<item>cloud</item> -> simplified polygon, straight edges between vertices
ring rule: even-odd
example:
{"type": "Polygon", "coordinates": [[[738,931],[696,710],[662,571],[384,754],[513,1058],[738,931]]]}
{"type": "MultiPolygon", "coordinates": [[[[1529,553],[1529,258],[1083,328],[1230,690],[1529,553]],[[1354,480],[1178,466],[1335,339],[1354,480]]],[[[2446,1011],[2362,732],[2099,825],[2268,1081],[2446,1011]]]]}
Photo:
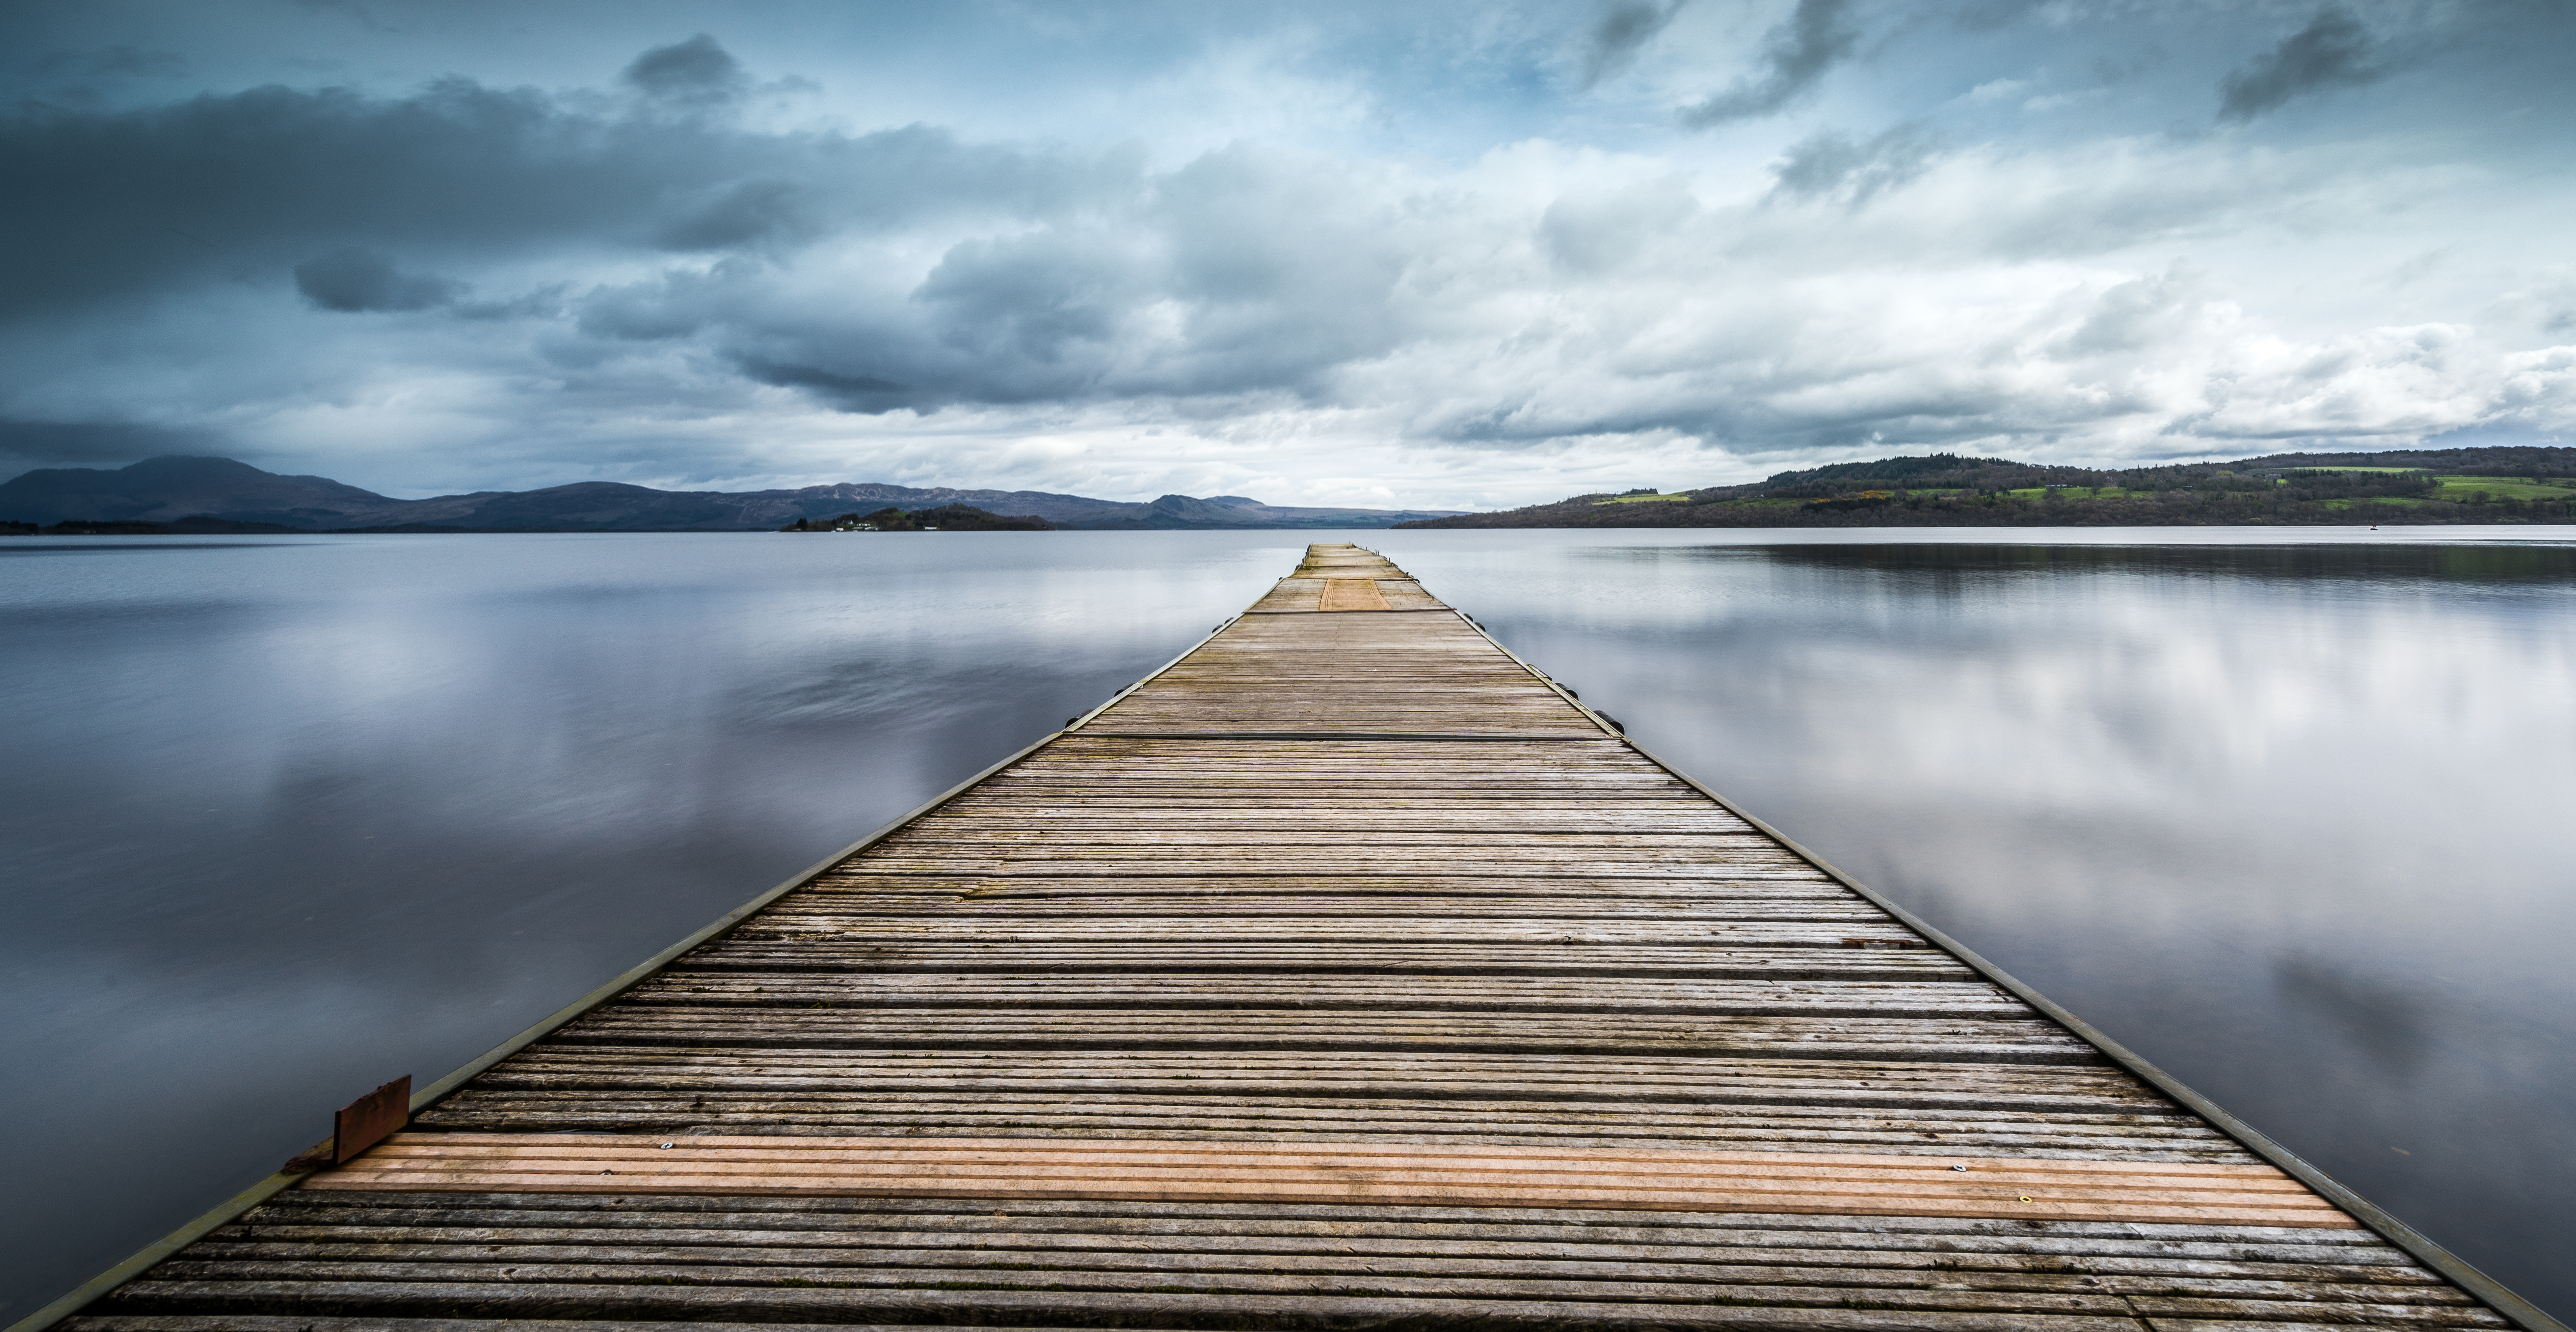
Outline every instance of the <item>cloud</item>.
{"type": "Polygon", "coordinates": [[[950,248],[910,296],[936,312],[943,343],[981,358],[1022,360],[1050,367],[1096,355],[1131,333],[1131,323],[1156,282],[1155,257],[1103,229],[1065,229],[1027,236],[971,239],[950,248]]]}
{"type": "Polygon", "coordinates": [[[98,421],[43,421],[0,417],[0,478],[33,468],[116,466],[149,456],[204,453],[219,446],[220,436],[203,428],[176,428],[140,422],[98,421]]]}
{"type": "Polygon", "coordinates": [[[2388,76],[2394,65],[2373,59],[2379,47],[2366,27],[2346,10],[2330,6],[2319,11],[2307,25],[2244,68],[2228,73],[2220,82],[2219,120],[2242,122],[2277,108],[2296,97],[2334,88],[2366,85],[2388,76]]]}
{"type": "Polygon", "coordinates": [[[1616,188],[1579,190],[1557,198],[1542,214],[1537,232],[1545,253],[1558,270],[1587,275],[1605,275],[1653,258],[1669,237],[1692,224],[1702,210],[1685,182],[1672,176],[1616,188]]]}
{"type": "Polygon", "coordinates": [[[738,61],[712,38],[702,32],[684,41],[647,50],[621,71],[620,80],[652,99],[684,106],[710,106],[738,99],[747,88],[750,80],[738,61]]]}
{"type": "Polygon", "coordinates": [[[188,72],[188,61],[175,53],[121,44],[92,50],[50,53],[34,61],[33,70],[39,75],[77,78],[178,77],[188,72]]]}
{"type": "Polygon", "coordinates": [[[840,410],[865,414],[878,414],[920,404],[920,400],[909,386],[870,375],[842,373],[814,366],[765,358],[757,355],[743,355],[734,362],[745,373],[765,384],[811,390],[840,410]]]}
{"type": "MultiPolygon", "coordinates": [[[[22,421],[190,423],[202,439],[127,442],[147,452],[247,452],[338,475],[338,455],[398,459],[346,474],[386,490],[615,479],[724,486],[879,476],[1115,493],[1244,489],[1248,475],[1364,479],[1411,503],[1548,498],[1650,454],[1663,475],[1722,479],[1730,457],[1929,447],[2103,461],[2275,438],[2380,441],[2487,420],[2576,422],[2560,343],[2576,308],[2528,262],[2493,280],[2465,264],[2372,309],[2382,287],[2321,298],[2304,236],[2335,238],[2335,271],[2372,271],[2435,242],[2514,255],[2521,216],[2479,205],[2483,166],[2408,140],[2169,134],[2170,117],[2107,133],[2152,80],[2042,128],[1956,104],[2007,106],[2093,55],[2011,49],[1978,70],[1892,71],[1873,130],[1787,130],[1765,144],[1686,139],[1633,113],[1686,100],[1652,88],[1575,99],[1567,28],[1535,20],[1487,29],[1451,65],[1573,109],[1552,123],[1533,110],[1452,154],[1339,120],[1295,142],[1295,116],[1150,133],[1078,133],[1066,102],[951,128],[866,112],[734,97],[776,86],[707,39],[665,45],[555,93],[450,78],[396,89],[253,87],[113,110],[0,113],[0,245],[47,261],[0,268],[0,410],[22,421]]],[[[1782,23],[1725,112],[1791,101],[1854,51],[1857,11],[1811,2],[1782,23]]],[[[1602,79],[1626,53],[1695,37],[1662,8],[1586,12],[1602,79]]],[[[98,424],[31,448],[116,460],[122,437],[98,424]]],[[[1343,78],[1385,116],[1422,115],[1374,75],[1343,78]]],[[[2199,99],[2227,66],[2207,58],[2164,82],[2199,99]]]]}
{"type": "Polygon", "coordinates": [[[1686,0],[1666,0],[1662,3],[1652,3],[1647,0],[1617,0],[1606,7],[1587,35],[1582,54],[1582,71],[1578,86],[1588,90],[1631,65],[1639,51],[1665,29],[1679,13],[1686,0]]]}
{"type": "Polygon", "coordinates": [[[1760,75],[1742,80],[1728,90],[1682,109],[1679,118],[1684,127],[1696,129],[1773,114],[1815,86],[1832,67],[1847,57],[1858,42],[1858,33],[1844,21],[1850,0],[1800,0],[1790,20],[1769,35],[1760,75]]]}
{"type": "Polygon", "coordinates": [[[2552,406],[2561,422],[2570,404],[2564,357],[2497,356],[2468,329],[2454,324],[2368,329],[2311,345],[2253,338],[2224,350],[2220,371],[2203,382],[2204,410],[2177,414],[2165,431],[2213,442],[2327,440],[2360,443],[2376,440],[2410,441],[2493,418],[2508,405],[2536,420],[2548,416],[2552,406]]]}
{"type": "Polygon", "coordinates": [[[2217,325],[2231,313],[2208,288],[2203,275],[2180,266],[2165,273],[2139,277],[2113,285],[2090,300],[2080,324],[2044,345],[2049,356],[2072,359],[2146,352],[2184,344],[2191,337],[2207,334],[2223,337],[2226,331],[2217,325]]]}
{"type": "Polygon", "coordinates": [[[652,234],[653,242],[668,249],[691,251],[725,250],[749,246],[776,239],[801,239],[823,230],[812,187],[797,179],[773,178],[728,181],[704,188],[679,204],[652,234]]]}
{"type": "Polygon", "coordinates": [[[349,246],[300,264],[293,271],[298,290],[319,308],[341,312],[416,311],[449,304],[463,294],[465,285],[450,279],[402,272],[389,255],[349,246]]]}
{"type": "Polygon", "coordinates": [[[1775,193],[1802,199],[1837,199],[1857,208],[1881,193],[1913,181],[1927,170],[1941,148],[1938,137],[1920,122],[1897,125],[1863,142],[1831,131],[1819,133],[1793,146],[1772,168],[1776,181],[1775,193]]]}
{"type": "Polygon", "coordinates": [[[1359,187],[1340,163],[1236,145],[1041,221],[957,238],[914,281],[892,281],[873,248],[842,236],[801,257],[797,276],[745,258],[600,289],[583,303],[583,331],[633,341],[693,339],[759,382],[802,390],[840,410],[870,414],[937,411],[953,406],[1270,394],[1326,401],[1338,368],[1392,350],[1408,332],[1401,281],[1427,241],[1402,200],[1359,187]]]}
{"type": "Polygon", "coordinates": [[[377,99],[346,90],[301,91],[272,86],[125,112],[0,118],[0,192],[14,201],[0,216],[0,246],[49,261],[0,267],[0,312],[66,307],[136,292],[170,292],[263,269],[277,273],[341,248],[536,259],[611,251],[717,250],[809,236],[824,216],[835,231],[893,231],[942,215],[1030,216],[1073,205],[1133,182],[1132,152],[1025,151],[964,143],[948,132],[919,125],[864,134],[747,132],[690,118],[627,118],[581,110],[530,90],[504,91],[453,78],[406,97],[377,99]]]}

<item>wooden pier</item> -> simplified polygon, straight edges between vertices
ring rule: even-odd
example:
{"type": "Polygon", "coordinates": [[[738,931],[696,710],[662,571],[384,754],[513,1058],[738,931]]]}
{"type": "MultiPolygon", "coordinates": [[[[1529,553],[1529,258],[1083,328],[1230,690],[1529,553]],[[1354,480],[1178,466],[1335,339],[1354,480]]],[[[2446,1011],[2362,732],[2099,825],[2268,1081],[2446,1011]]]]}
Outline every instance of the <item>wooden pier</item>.
{"type": "Polygon", "coordinates": [[[1293,575],[1177,663],[596,1004],[424,1097],[410,1127],[348,1164],[303,1176],[69,1318],[74,1332],[463,1332],[750,1323],[1150,1328],[1901,1329],[1941,1332],[2248,1332],[2257,1327],[2549,1327],[2397,1227],[2303,1183],[2089,1033],[1662,765],[1389,563],[1353,546],[1314,546],[1293,575]]]}

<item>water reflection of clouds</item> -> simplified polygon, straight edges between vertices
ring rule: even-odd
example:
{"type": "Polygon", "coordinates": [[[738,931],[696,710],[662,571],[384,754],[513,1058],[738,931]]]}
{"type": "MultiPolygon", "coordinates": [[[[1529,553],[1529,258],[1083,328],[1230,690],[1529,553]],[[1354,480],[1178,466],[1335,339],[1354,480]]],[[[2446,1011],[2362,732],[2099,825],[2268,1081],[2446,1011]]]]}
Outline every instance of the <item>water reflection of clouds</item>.
{"type": "Polygon", "coordinates": [[[79,1192],[83,1205],[0,1223],[30,1282],[72,1285],[313,1139],[313,1114],[400,1071],[432,1078],[699,924],[1090,705],[1258,594],[1307,538],[1048,533],[884,542],[757,536],[394,538],[186,547],[18,564],[0,596],[14,633],[0,641],[0,684],[16,762],[0,772],[0,833],[14,869],[0,954],[0,996],[22,1020],[0,1029],[0,1062],[43,1097],[13,1102],[0,1168],[24,1182],[50,1169],[31,1158],[114,1143],[120,1172],[79,1192]],[[192,1120],[177,1130],[160,1118],[168,1086],[189,1087],[192,1120]]]}
{"type": "Polygon", "coordinates": [[[2368,1056],[2376,1073],[2393,1077],[2407,1077],[2421,1070],[2438,1039],[2434,1009],[2442,1000],[2435,990],[2357,972],[2344,965],[2306,954],[2292,953],[2274,958],[2274,977],[2280,993],[2290,1004],[2324,1018],[2344,1040],[2368,1056]]]}

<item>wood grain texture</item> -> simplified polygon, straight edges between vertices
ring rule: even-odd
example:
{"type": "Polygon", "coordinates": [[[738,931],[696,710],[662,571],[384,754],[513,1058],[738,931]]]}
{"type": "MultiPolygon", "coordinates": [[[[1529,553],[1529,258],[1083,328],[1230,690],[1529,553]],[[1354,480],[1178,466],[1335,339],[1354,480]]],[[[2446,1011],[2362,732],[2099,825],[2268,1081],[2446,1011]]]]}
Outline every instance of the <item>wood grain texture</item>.
{"type": "Polygon", "coordinates": [[[1350,577],[1335,577],[1324,580],[1324,589],[1319,599],[1318,609],[1325,611],[1380,611],[1390,609],[1389,603],[1373,579],[1350,577]]]}
{"type": "Polygon", "coordinates": [[[1132,1140],[1060,1143],[1015,1139],[651,1136],[447,1133],[398,1136],[353,1165],[316,1177],[307,1187],[341,1191],[657,1193],[1502,1206],[1926,1216],[2351,1228],[2350,1219],[2290,1177],[2267,1165],[1712,1151],[1234,1144],[1132,1140]]]}
{"type": "Polygon", "coordinates": [[[386,1146],[249,1212],[72,1320],[74,1332],[562,1332],[745,1325],[1400,1329],[1847,1329],[1856,1332],[2248,1332],[2259,1327],[2504,1328],[2504,1321],[2063,1029],[1631,748],[1379,555],[1319,544],[1238,621],[1094,718],[477,1077],[386,1146]]]}

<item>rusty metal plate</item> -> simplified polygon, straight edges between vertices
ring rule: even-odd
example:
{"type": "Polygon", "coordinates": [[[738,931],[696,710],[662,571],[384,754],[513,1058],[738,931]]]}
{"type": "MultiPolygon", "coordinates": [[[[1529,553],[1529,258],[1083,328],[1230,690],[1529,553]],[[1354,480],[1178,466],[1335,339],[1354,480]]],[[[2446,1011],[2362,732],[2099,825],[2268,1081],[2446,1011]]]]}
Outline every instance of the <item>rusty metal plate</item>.
{"type": "Polygon", "coordinates": [[[344,1164],[408,1124],[411,1093],[411,1077],[405,1075],[379,1087],[342,1108],[336,1113],[333,1158],[334,1164],[344,1164]]]}

